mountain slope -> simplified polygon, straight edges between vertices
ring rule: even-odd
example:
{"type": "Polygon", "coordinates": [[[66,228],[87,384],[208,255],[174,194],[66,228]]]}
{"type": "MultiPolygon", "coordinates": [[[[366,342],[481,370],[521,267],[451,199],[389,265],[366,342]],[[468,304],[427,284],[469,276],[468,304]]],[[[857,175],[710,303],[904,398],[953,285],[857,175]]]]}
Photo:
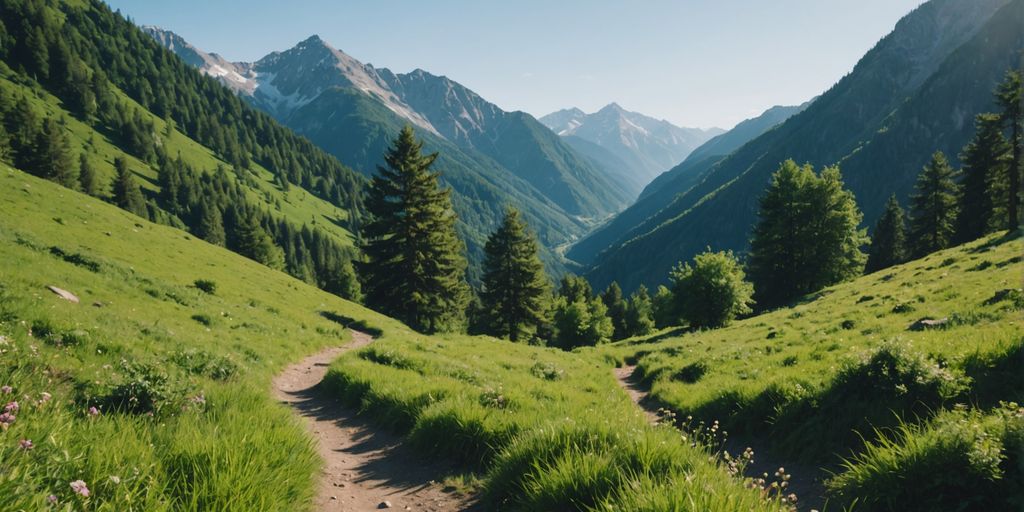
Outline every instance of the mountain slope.
{"type": "Polygon", "coordinates": [[[453,202],[460,219],[460,230],[467,239],[473,271],[478,271],[483,239],[499,223],[505,205],[513,205],[522,210],[542,242],[549,270],[558,275],[565,267],[553,249],[577,238],[594,224],[624,207],[630,195],[607,169],[582,156],[524,112],[506,112],[454,81],[419,70],[403,75],[361,63],[313,35],[287,51],[273,53],[252,64],[234,63],[234,69],[256,85],[243,86],[228,79],[209,63],[215,59],[183,42],[171,32],[150,28],[151,36],[187,55],[199,52],[200,58],[191,58],[205,74],[218,77],[243,97],[369,177],[382,162],[382,149],[403,123],[412,123],[429,150],[443,153],[437,168],[443,172],[442,181],[453,188],[453,202]]]}
{"type": "Polygon", "coordinates": [[[714,166],[697,185],[674,198],[673,202],[633,230],[632,238],[620,240],[602,253],[588,274],[599,287],[617,279],[625,290],[644,282],[649,285],[664,282],[671,266],[710,245],[718,249],[744,250],[756,217],[757,199],[778,163],[788,158],[820,166],[838,163],[865,216],[864,224],[873,225],[889,194],[894,192],[905,201],[917,173],[934,150],[942,150],[954,159],[971,135],[973,114],[993,109],[991,90],[1010,66],[1019,65],[1018,55],[1024,45],[1019,28],[1024,21],[1024,0],[932,0],[909,14],[859,62],[853,71],[799,114],[747,144],[714,166]]]}
{"type": "Polygon", "coordinates": [[[577,137],[603,147],[628,165],[627,172],[642,187],[659,174],[681,162],[689,153],[712,137],[721,134],[723,130],[715,128],[705,130],[694,128],[684,128],[634,112],[627,111],[614,102],[593,113],[588,115],[575,108],[558,111],[539,118],[541,122],[561,137],[577,137]]]}
{"type": "Polygon", "coordinates": [[[571,247],[566,256],[580,264],[591,264],[597,257],[599,252],[620,240],[631,238],[630,234],[647,219],[671,203],[676,196],[686,191],[699,181],[717,162],[736,149],[806,108],[808,102],[798,107],[772,107],[756,118],[748,119],[736,125],[732,130],[711,139],[692,152],[683,162],[658,176],[644,188],[639,197],[634,203],[571,247]]]}

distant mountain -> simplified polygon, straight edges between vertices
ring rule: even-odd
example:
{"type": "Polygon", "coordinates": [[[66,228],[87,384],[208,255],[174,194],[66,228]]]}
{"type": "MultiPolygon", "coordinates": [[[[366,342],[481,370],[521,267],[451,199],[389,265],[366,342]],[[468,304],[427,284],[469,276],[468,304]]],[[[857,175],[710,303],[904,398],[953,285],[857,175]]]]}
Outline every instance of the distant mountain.
{"type": "Polygon", "coordinates": [[[789,157],[819,167],[839,163],[845,180],[865,214],[864,224],[871,227],[881,212],[887,197],[894,192],[905,204],[917,174],[934,150],[943,150],[955,163],[959,152],[972,135],[974,114],[994,110],[992,90],[1011,66],[1019,66],[1024,43],[1024,0],[934,0],[923,4],[899,21],[893,31],[872,48],[851,72],[804,110],[734,151],[705,172],[691,188],[678,191],[670,203],[601,249],[587,275],[596,288],[615,280],[627,291],[642,283],[653,285],[665,282],[672,265],[707,247],[745,251],[756,218],[758,199],[779,163],[789,157]]]}
{"type": "Polygon", "coordinates": [[[437,168],[443,172],[443,181],[453,188],[453,202],[460,219],[460,229],[468,242],[471,259],[480,262],[482,245],[487,233],[496,226],[506,205],[518,206],[546,248],[545,260],[557,274],[563,266],[553,249],[578,238],[594,224],[622,209],[634,194],[617,177],[617,171],[580,153],[525,112],[506,112],[457,82],[419,69],[403,75],[362,63],[314,35],[285,51],[272,53],[254,63],[232,63],[198,49],[172,33],[149,26],[148,33],[208,75],[215,76],[245,98],[362,173],[370,176],[382,162],[382,153],[403,124],[412,123],[430,151],[442,152],[437,168]]]}
{"type": "Polygon", "coordinates": [[[716,128],[706,130],[695,128],[684,128],[634,112],[627,111],[614,102],[594,113],[587,114],[576,108],[562,110],[543,116],[539,120],[560,136],[570,138],[575,148],[583,150],[578,140],[587,141],[603,148],[614,155],[628,166],[621,177],[639,190],[662,172],[678,164],[695,149],[712,137],[721,134],[723,130],[716,128]]]}
{"type": "Polygon", "coordinates": [[[571,247],[567,254],[569,258],[579,263],[588,264],[592,263],[600,251],[617,241],[634,234],[637,227],[643,225],[647,219],[670,204],[676,196],[690,189],[719,161],[744,144],[773,128],[795,114],[804,110],[812,102],[808,101],[799,106],[774,106],[757,117],[742,121],[732,129],[709,140],[691,153],[683,162],[660,175],[644,188],[636,202],[571,247]]]}

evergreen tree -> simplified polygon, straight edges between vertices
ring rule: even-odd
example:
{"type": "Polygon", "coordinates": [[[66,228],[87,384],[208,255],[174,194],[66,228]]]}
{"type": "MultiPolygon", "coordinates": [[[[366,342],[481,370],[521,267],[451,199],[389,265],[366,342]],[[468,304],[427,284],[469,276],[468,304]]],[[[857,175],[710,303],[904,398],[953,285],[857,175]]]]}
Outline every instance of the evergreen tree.
{"type": "Polygon", "coordinates": [[[590,284],[585,278],[571,274],[566,274],[560,281],[559,290],[558,295],[566,298],[568,302],[588,301],[593,298],[593,293],[590,284]]]}
{"type": "Polygon", "coordinates": [[[878,221],[872,237],[868,260],[865,269],[865,273],[871,273],[904,262],[907,254],[905,229],[905,215],[894,193],[887,202],[885,211],[878,221]]]}
{"type": "Polygon", "coordinates": [[[712,252],[708,250],[694,257],[693,264],[678,265],[671,273],[671,278],[677,309],[690,326],[695,329],[723,327],[737,316],[751,312],[753,286],[745,280],[745,275],[739,262],[731,252],[712,252]]]}
{"type": "Polygon", "coordinates": [[[653,305],[646,286],[641,284],[637,290],[631,295],[626,315],[626,337],[643,336],[649,334],[654,331],[655,323],[653,316],[653,305]]]}
{"type": "Polygon", "coordinates": [[[99,196],[100,187],[98,181],[98,177],[85,152],[79,154],[79,162],[78,177],[80,189],[85,193],[92,196],[99,196]]]}
{"type": "Polygon", "coordinates": [[[519,218],[519,211],[509,207],[501,225],[489,238],[485,246],[483,289],[480,295],[482,306],[488,319],[486,333],[497,336],[506,337],[512,341],[518,341],[536,332],[537,327],[545,322],[547,316],[549,288],[543,265],[538,257],[538,244],[534,236],[519,218]]]}
{"type": "Polygon", "coordinates": [[[607,313],[612,322],[614,329],[612,339],[617,340],[623,339],[627,337],[626,317],[628,306],[623,298],[621,289],[617,282],[613,281],[601,295],[601,299],[607,309],[607,313]]]}
{"type": "Polygon", "coordinates": [[[324,287],[324,290],[337,295],[347,300],[355,302],[361,302],[362,298],[361,288],[351,258],[344,258],[338,260],[328,268],[328,276],[324,287]]]}
{"type": "Polygon", "coordinates": [[[274,244],[273,240],[260,224],[256,214],[252,212],[240,212],[236,215],[237,221],[233,238],[236,251],[240,254],[273,269],[282,270],[284,266],[284,254],[282,249],[274,244]]]}
{"type": "Polygon", "coordinates": [[[661,329],[674,325],[678,325],[680,320],[679,315],[676,309],[676,300],[671,290],[664,285],[660,285],[652,301],[652,314],[656,328],[661,329]]]}
{"type": "Polygon", "coordinates": [[[592,346],[608,342],[611,338],[614,330],[611,320],[607,315],[607,309],[601,300],[594,298],[587,300],[568,301],[565,296],[559,296],[556,300],[554,316],[554,326],[556,331],[554,343],[558,347],[568,350],[581,346],[592,346]]]}
{"type": "Polygon", "coordinates": [[[43,123],[41,130],[37,132],[34,144],[34,154],[30,171],[39,176],[51,180],[69,188],[76,189],[78,185],[77,172],[72,163],[68,139],[59,125],[51,118],[47,118],[43,123]]]}
{"type": "Polygon", "coordinates": [[[416,140],[411,127],[406,125],[385,155],[386,167],[379,167],[372,181],[366,206],[371,219],[364,227],[362,249],[366,259],[362,266],[367,305],[403,321],[414,329],[428,333],[461,329],[465,323],[465,312],[469,294],[465,279],[466,261],[463,255],[464,248],[455,231],[455,215],[451,209],[450,189],[441,189],[438,182],[439,175],[430,169],[438,154],[421,154],[422,142],[416,140]]]}
{"type": "Polygon", "coordinates": [[[955,173],[942,152],[936,152],[918,176],[915,186],[915,193],[911,199],[910,237],[913,257],[917,258],[950,246],[954,233],[954,223],[956,216],[956,208],[957,186],[954,180],[955,173]]]}
{"type": "Polygon", "coordinates": [[[137,215],[145,217],[147,213],[145,202],[138,184],[135,180],[132,172],[128,169],[127,162],[123,157],[116,157],[114,163],[116,174],[113,186],[113,195],[114,203],[121,208],[137,215]]]}
{"type": "Polygon", "coordinates": [[[226,242],[226,235],[222,215],[218,207],[204,202],[200,206],[200,219],[195,234],[209,243],[221,246],[225,246],[226,242]]]}
{"type": "Polygon", "coordinates": [[[1002,120],[1009,129],[1010,134],[1009,141],[1011,148],[1011,156],[1007,189],[1007,229],[1014,230],[1019,226],[1021,175],[1024,170],[1024,163],[1021,158],[1022,146],[1024,146],[1024,83],[1022,83],[1022,72],[1018,70],[1010,70],[996,91],[996,99],[1002,110],[1002,120]]]}
{"type": "Polygon", "coordinates": [[[1007,223],[1005,219],[996,223],[996,205],[1006,203],[1002,200],[1003,194],[993,194],[993,188],[999,189],[1008,169],[1010,148],[1002,132],[1002,120],[999,115],[985,113],[975,117],[976,134],[963,151],[960,158],[963,163],[956,228],[956,241],[961,243],[977,239],[987,233],[994,224],[1000,229],[1006,227],[1007,223]]]}
{"type": "Polygon", "coordinates": [[[755,288],[757,304],[767,307],[779,305],[794,298],[859,275],[863,269],[865,256],[859,248],[867,242],[865,231],[857,228],[862,218],[852,193],[844,189],[839,168],[827,166],[818,176],[809,164],[799,166],[788,159],[772,177],[772,181],[760,202],[759,221],[754,230],[750,251],[749,274],[755,288]]]}

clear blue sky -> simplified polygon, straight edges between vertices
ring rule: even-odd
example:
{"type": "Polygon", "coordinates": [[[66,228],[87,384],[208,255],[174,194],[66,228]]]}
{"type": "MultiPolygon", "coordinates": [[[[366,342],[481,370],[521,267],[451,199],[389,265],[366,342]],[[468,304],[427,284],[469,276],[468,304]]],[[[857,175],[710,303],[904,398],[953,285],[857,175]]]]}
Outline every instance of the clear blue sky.
{"type": "Polygon", "coordinates": [[[536,0],[514,1],[476,0],[311,0],[307,1],[139,0],[107,0],[110,5],[141,24],[150,24],[173,30],[203,50],[214,51],[233,61],[253,61],[272,51],[286,49],[314,33],[361,61],[403,73],[419,68],[454,79],[507,110],[524,110],[538,117],[557,109],[576,106],[589,113],[614,100],[626,108],[688,126],[727,128],[776,104],[797,104],[819,94],[851,70],[856,61],[922,0],[536,0]]]}

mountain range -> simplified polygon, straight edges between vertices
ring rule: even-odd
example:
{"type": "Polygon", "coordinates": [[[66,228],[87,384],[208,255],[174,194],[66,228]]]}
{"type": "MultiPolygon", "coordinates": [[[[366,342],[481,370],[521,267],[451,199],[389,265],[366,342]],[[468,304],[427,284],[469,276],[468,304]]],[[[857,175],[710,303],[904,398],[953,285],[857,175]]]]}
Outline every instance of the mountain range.
{"type": "Polygon", "coordinates": [[[578,238],[594,225],[625,207],[634,194],[620,173],[594,163],[527,113],[504,111],[455,81],[420,70],[402,74],[364,64],[314,35],[285,51],[272,53],[253,63],[228,62],[218,55],[198,49],[176,34],[154,27],[145,27],[147,33],[207,75],[216,77],[239,95],[363,174],[371,176],[390,142],[405,123],[413,125],[427,150],[441,153],[436,166],[445,184],[451,187],[454,207],[460,218],[459,229],[467,243],[471,263],[480,263],[483,242],[509,204],[520,209],[544,246],[543,257],[552,272],[559,274],[564,267],[554,249],[578,238]]]}
{"type": "Polygon", "coordinates": [[[956,166],[958,153],[973,134],[973,115],[996,109],[991,92],[1010,67],[1019,66],[1024,43],[1024,0],[933,0],[916,8],[897,23],[893,31],[877,43],[847,75],[800,112],[719,159],[708,168],[696,164],[686,173],[675,170],[654,184],[631,209],[607,225],[616,227],[610,235],[595,242],[597,233],[568,251],[571,258],[590,263],[586,276],[597,289],[616,280],[627,292],[641,284],[652,286],[666,282],[671,267],[707,247],[745,252],[752,227],[757,219],[758,199],[780,163],[788,158],[820,166],[838,164],[863,213],[865,226],[873,226],[890,194],[894,193],[906,205],[918,172],[936,149],[944,151],[956,166]],[[652,200],[652,208],[637,207],[652,200]]]}
{"type": "Polygon", "coordinates": [[[665,120],[661,120],[626,110],[616,103],[611,103],[596,112],[588,114],[577,108],[565,109],[543,116],[539,120],[581,153],[590,157],[600,165],[608,165],[610,173],[618,173],[634,196],[657,176],[681,162],[695,149],[711,138],[723,133],[721,128],[704,129],[679,127],[665,120]]]}

